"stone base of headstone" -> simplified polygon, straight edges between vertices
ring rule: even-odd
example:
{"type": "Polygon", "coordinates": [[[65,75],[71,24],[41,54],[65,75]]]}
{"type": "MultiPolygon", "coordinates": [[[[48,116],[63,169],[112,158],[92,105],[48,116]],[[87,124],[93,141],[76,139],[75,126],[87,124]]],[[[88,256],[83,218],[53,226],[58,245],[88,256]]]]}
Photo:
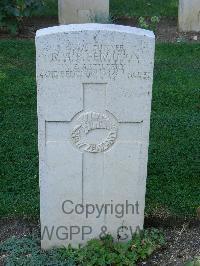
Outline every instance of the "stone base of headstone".
{"type": "Polygon", "coordinates": [[[189,31],[199,32],[200,30],[200,0],[179,0],[179,10],[178,21],[179,31],[184,32],[191,32],[189,31]]]}

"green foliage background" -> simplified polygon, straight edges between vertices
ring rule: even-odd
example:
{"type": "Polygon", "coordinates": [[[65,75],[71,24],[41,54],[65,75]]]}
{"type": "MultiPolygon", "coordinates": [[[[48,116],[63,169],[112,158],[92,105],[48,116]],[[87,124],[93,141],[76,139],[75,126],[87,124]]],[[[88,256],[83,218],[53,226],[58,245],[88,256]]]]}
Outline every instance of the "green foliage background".
{"type": "Polygon", "coordinates": [[[29,17],[33,15],[34,13],[39,12],[43,5],[43,1],[41,0],[1,0],[0,7],[0,27],[7,27],[7,28],[11,34],[15,34],[14,35],[20,31],[23,25],[23,21],[25,17],[29,17]]]}

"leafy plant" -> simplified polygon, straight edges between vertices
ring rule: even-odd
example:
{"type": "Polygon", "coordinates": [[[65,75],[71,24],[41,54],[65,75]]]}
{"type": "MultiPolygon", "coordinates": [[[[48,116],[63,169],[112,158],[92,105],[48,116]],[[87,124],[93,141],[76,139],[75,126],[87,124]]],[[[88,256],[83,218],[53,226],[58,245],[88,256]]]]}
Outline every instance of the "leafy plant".
{"type": "Polygon", "coordinates": [[[186,262],[187,263],[183,266],[200,266],[200,257],[195,257],[194,260],[193,260],[186,262]]]}
{"type": "Polygon", "coordinates": [[[125,243],[121,242],[114,242],[114,241],[111,235],[107,235],[103,238],[99,240],[95,239],[88,242],[86,246],[76,249],[69,247],[63,251],[62,249],[62,254],[67,258],[72,260],[78,265],[98,266],[103,265],[114,265],[118,266],[127,265],[127,266],[136,265],[136,261],[145,260],[150,255],[157,249],[163,245],[165,241],[163,235],[156,229],[140,231],[134,234],[131,240],[125,243]]]}
{"type": "Polygon", "coordinates": [[[58,265],[73,266],[77,265],[82,266],[103,266],[108,265],[123,266],[135,266],[137,261],[145,260],[154,251],[164,244],[164,239],[162,233],[155,229],[151,229],[138,232],[134,234],[132,240],[125,243],[119,242],[114,242],[112,235],[107,235],[100,239],[94,239],[89,241],[85,246],[77,248],[73,248],[69,245],[67,248],[55,249],[44,251],[40,250],[40,240],[36,237],[24,237],[20,239],[13,237],[0,244],[0,257],[4,259],[4,263],[6,266],[13,265],[36,265],[40,266],[51,265],[58,265]]]}
{"type": "Polygon", "coordinates": [[[143,17],[139,17],[138,23],[141,28],[147,29],[151,30],[155,32],[157,28],[159,21],[160,23],[160,18],[158,16],[154,16],[150,18],[150,21],[148,21],[143,17]]]}
{"type": "Polygon", "coordinates": [[[30,17],[35,11],[40,9],[43,5],[43,0],[36,0],[38,1],[32,0],[1,0],[0,11],[0,26],[2,27],[6,27],[12,35],[18,33],[21,29],[23,25],[23,21],[25,17],[30,17]]]}

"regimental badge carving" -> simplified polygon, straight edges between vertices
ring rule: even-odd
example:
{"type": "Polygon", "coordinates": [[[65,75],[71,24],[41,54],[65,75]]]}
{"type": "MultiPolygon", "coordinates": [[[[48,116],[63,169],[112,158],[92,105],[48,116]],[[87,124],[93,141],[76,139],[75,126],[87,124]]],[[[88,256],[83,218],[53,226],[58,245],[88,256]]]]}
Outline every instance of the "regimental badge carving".
{"type": "Polygon", "coordinates": [[[103,113],[91,112],[85,112],[79,115],[76,125],[73,129],[71,133],[71,139],[73,143],[79,150],[88,152],[92,153],[96,153],[103,152],[107,150],[115,143],[117,136],[118,128],[118,124],[116,119],[112,114],[107,111],[107,112],[103,113]],[[89,141],[89,135],[92,131],[96,131],[97,130],[102,130],[107,131],[104,133],[107,133],[105,138],[104,139],[100,139],[91,143],[91,141],[89,141]]]}

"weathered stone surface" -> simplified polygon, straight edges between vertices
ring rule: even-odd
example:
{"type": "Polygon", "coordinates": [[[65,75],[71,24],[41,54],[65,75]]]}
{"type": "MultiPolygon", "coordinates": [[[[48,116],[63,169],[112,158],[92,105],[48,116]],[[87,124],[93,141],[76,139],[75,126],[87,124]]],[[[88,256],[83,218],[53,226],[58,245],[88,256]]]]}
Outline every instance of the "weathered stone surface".
{"type": "Polygon", "coordinates": [[[179,30],[185,32],[194,31],[199,32],[200,30],[200,0],[179,0],[179,30]]]}
{"type": "Polygon", "coordinates": [[[138,226],[143,228],[148,152],[149,136],[155,40],[153,32],[125,26],[94,24],[81,24],[55,27],[39,30],[36,35],[38,108],[40,177],[41,217],[42,248],[72,244],[84,243],[89,239],[99,236],[102,231],[110,232],[116,239],[127,240],[138,226]],[[51,236],[48,238],[47,229],[51,236]]]}
{"type": "Polygon", "coordinates": [[[95,22],[95,19],[102,20],[106,20],[109,16],[109,0],[78,0],[58,0],[59,23],[62,24],[80,23],[95,22]]]}

